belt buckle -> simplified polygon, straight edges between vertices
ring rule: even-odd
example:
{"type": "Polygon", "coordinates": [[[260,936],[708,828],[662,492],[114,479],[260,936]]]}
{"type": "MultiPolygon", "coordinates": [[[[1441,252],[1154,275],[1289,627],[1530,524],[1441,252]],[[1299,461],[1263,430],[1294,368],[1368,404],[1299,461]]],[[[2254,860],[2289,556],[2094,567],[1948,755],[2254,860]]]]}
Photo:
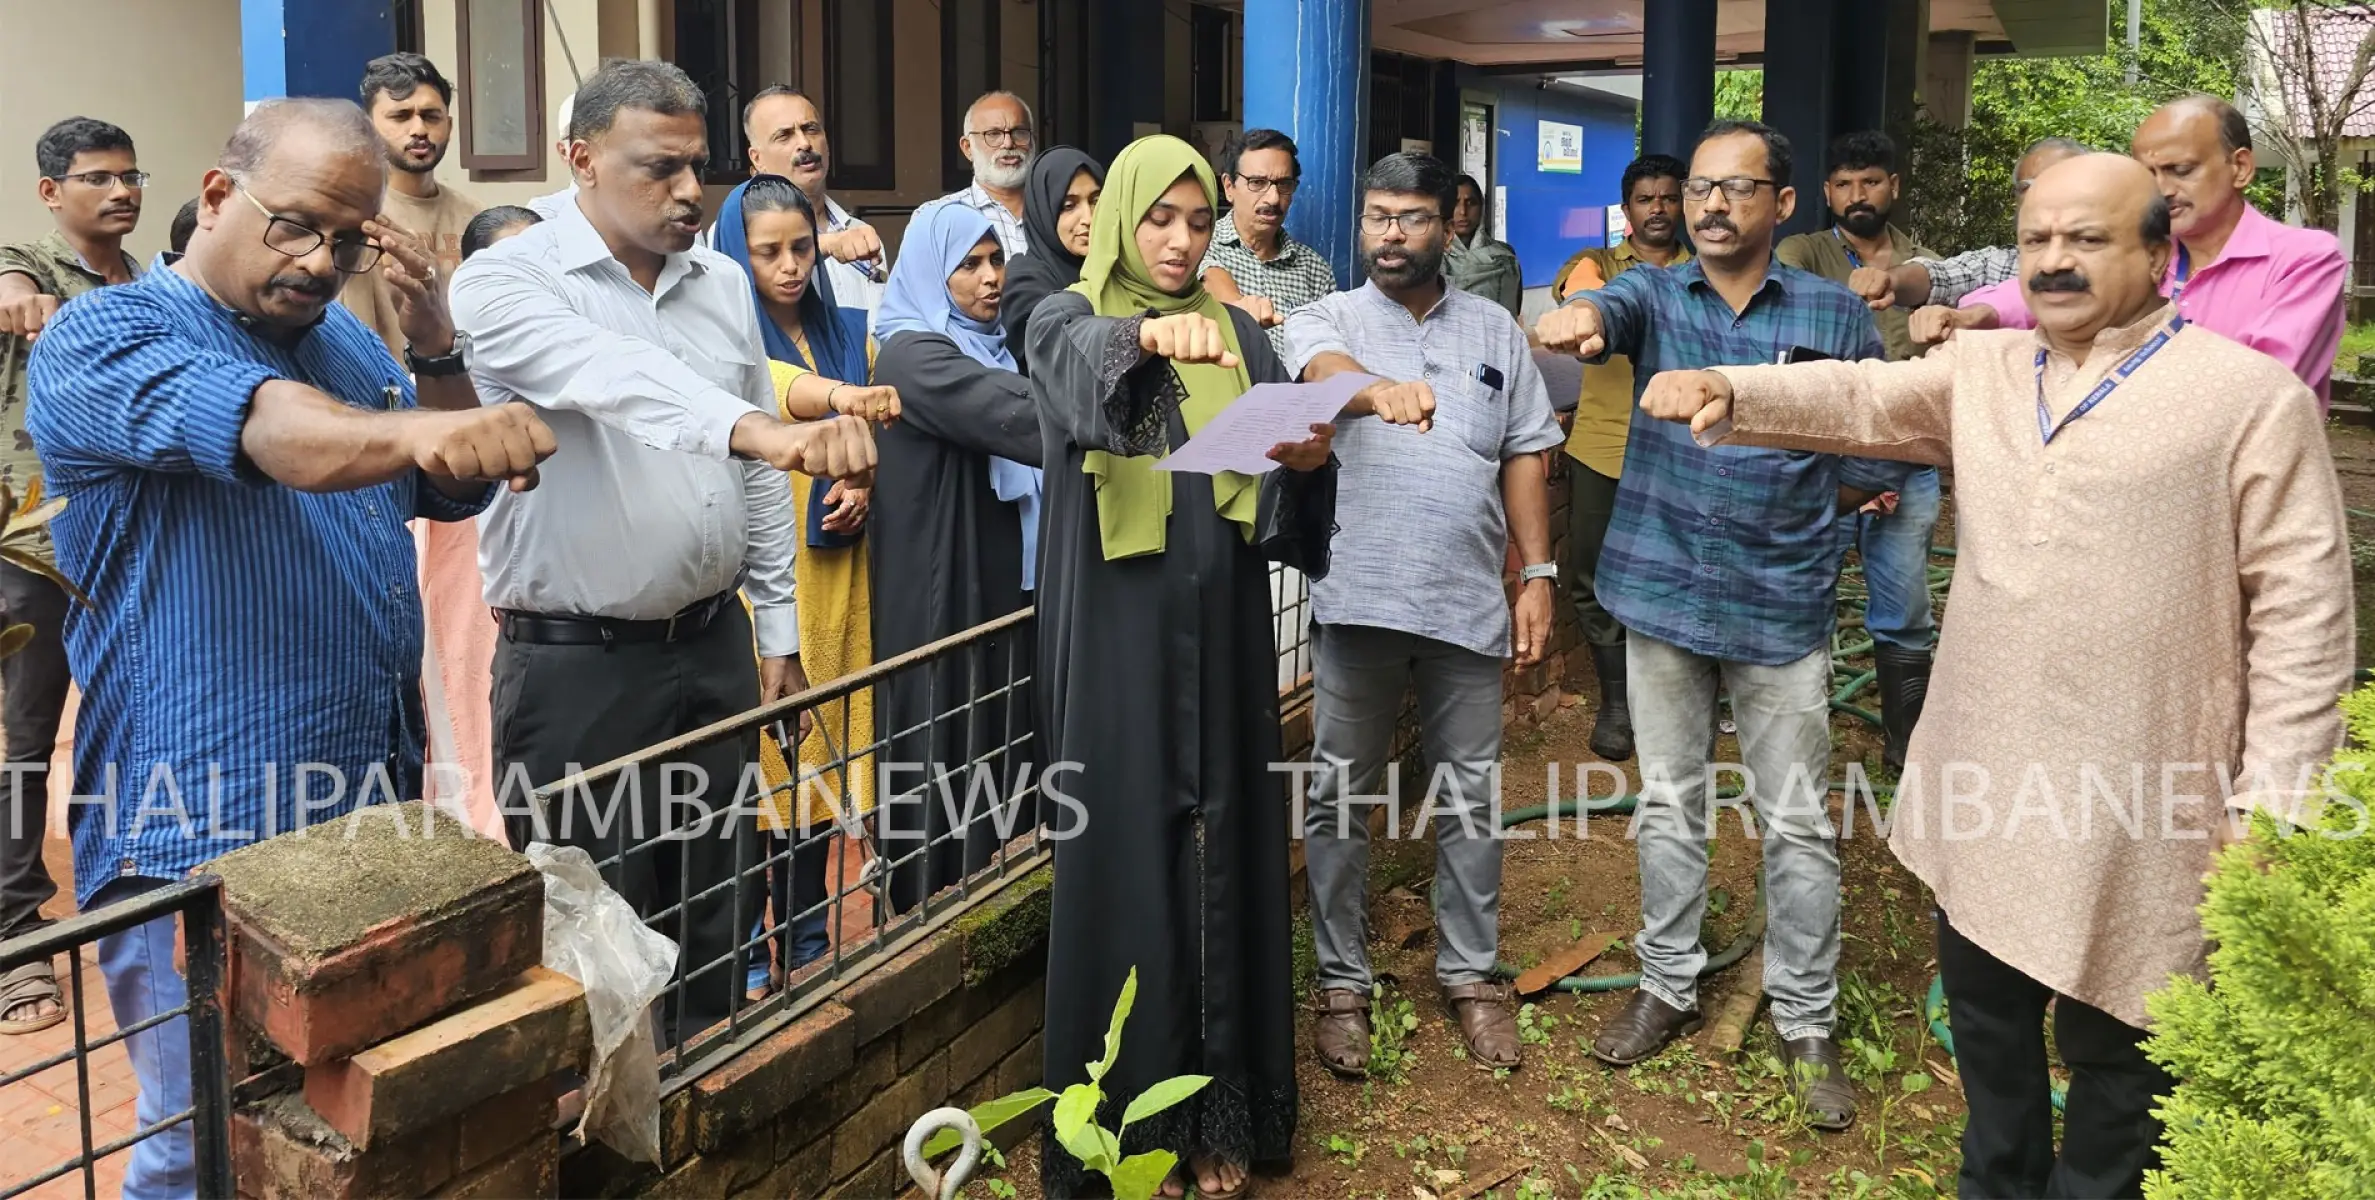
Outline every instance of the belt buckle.
{"type": "Polygon", "coordinates": [[[677,625],[682,615],[681,611],[670,616],[667,620],[664,638],[664,642],[672,644],[676,641],[677,625]]]}

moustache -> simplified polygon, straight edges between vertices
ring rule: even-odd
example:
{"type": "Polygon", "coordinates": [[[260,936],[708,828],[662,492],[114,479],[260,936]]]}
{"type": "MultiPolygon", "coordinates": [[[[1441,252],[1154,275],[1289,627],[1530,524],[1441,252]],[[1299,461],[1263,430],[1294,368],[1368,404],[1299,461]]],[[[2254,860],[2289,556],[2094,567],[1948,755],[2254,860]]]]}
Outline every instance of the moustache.
{"type": "Polygon", "coordinates": [[[668,213],[665,219],[670,222],[690,222],[698,224],[702,215],[701,210],[697,207],[688,206],[683,208],[673,209],[668,213]]]}
{"type": "Polygon", "coordinates": [[[1845,211],[1844,215],[1853,216],[1861,215],[1878,216],[1879,212],[1875,206],[1867,203],[1857,203],[1849,206],[1845,211]]]}
{"type": "Polygon", "coordinates": [[[795,154],[792,164],[796,168],[817,166],[821,164],[823,160],[821,155],[812,151],[803,151],[795,154]]]}
{"type": "Polygon", "coordinates": [[[270,289],[290,292],[325,303],[335,298],[338,287],[337,281],[303,274],[285,274],[272,276],[266,285],[270,289]]]}
{"type": "Polygon", "coordinates": [[[2042,293],[2068,293],[2077,294],[2089,292],[2092,286],[2083,275],[2075,270],[2040,272],[2030,278],[2031,291],[2042,293]]]}
{"type": "Polygon", "coordinates": [[[1725,216],[1718,214],[1711,214],[1693,226],[1694,232],[1703,232],[1711,230],[1720,230],[1737,235],[1737,227],[1725,216]]]}

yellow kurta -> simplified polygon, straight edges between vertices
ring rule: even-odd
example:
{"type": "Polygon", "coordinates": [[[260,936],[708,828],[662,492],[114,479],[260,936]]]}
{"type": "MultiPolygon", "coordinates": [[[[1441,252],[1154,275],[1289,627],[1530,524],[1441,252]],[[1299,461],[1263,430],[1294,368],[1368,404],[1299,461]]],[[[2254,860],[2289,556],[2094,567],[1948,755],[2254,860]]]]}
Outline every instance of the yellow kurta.
{"type": "MultiPolygon", "coordinates": [[[[812,685],[821,685],[872,665],[870,583],[864,541],[847,547],[826,549],[800,545],[794,560],[802,665],[812,685]]],[[[813,828],[838,817],[870,813],[874,802],[873,761],[867,750],[875,742],[872,689],[863,689],[814,709],[815,726],[799,747],[803,821],[813,828]],[[847,769],[826,769],[836,762],[848,762],[847,769]]],[[[761,764],[771,795],[767,828],[782,829],[788,824],[790,772],[773,737],[762,737],[761,764]]],[[[831,486],[795,472],[788,475],[804,540],[811,490],[831,486]]],[[[791,382],[807,372],[788,363],[770,362],[779,404],[791,382]]]]}
{"type": "MultiPolygon", "coordinates": [[[[2227,807],[2291,811],[2341,738],[2336,701],[2353,674],[2353,592],[2342,499],[2313,394],[2275,360],[2189,325],[2097,407],[2044,443],[2037,422],[2034,332],[1963,333],[1922,360],[1721,369],[1735,386],[1735,442],[1906,459],[1955,468],[1958,557],[1935,672],[1893,813],[1892,850],[1931,888],[1954,927],[1991,954],[2061,993],[2142,1027],[2145,995],[2178,974],[2200,975],[2206,948],[2197,913],[2227,807]]],[[[2056,421],[2171,318],[2168,308],[2100,337],[2083,364],[2050,354],[2044,392],[2056,421]]]]}

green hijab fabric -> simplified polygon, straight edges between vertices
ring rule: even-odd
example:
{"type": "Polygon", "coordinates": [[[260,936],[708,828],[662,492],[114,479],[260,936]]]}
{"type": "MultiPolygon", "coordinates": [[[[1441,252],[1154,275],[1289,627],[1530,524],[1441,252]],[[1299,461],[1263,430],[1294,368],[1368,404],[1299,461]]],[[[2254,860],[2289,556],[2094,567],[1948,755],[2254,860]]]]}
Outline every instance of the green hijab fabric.
{"type": "MultiPolygon", "coordinates": [[[[1173,185],[1192,174],[1210,204],[1218,191],[1212,170],[1198,151],[1175,136],[1155,135],[1132,142],[1111,164],[1094,218],[1079,282],[1069,289],[1088,298],[1097,317],[1122,318],[1200,313],[1218,323],[1228,349],[1239,358],[1237,367],[1224,368],[1211,364],[1169,364],[1187,395],[1180,414],[1191,436],[1248,389],[1250,381],[1229,310],[1194,281],[1184,294],[1172,294],[1155,286],[1135,242],[1135,232],[1145,215],[1173,185]]],[[[1107,561],[1164,552],[1172,499],[1172,476],[1154,469],[1155,456],[1121,456],[1091,449],[1085,456],[1084,471],[1095,478],[1100,532],[1107,561]]],[[[1212,477],[1215,508],[1251,543],[1259,506],[1258,477],[1223,472],[1212,477]]]]}

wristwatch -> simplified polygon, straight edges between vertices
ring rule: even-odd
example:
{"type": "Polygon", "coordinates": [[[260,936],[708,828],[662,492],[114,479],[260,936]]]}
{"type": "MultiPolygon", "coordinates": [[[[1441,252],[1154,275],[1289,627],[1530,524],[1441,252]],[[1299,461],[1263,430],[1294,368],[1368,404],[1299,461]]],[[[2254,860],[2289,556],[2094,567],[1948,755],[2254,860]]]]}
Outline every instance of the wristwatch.
{"type": "Polygon", "coordinates": [[[1555,563],[1541,563],[1522,566],[1519,573],[1521,583],[1529,583],[1538,579],[1556,581],[1559,569],[1555,563]]]}
{"type": "Polygon", "coordinates": [[[436,356],[423,356],[416,354],[408,344],[404,353],[408,369],[418,378],[441,378],[463,375],[469,370],[469,335],[457,330],[454,334],[454,346],[448,353],[436,356]]]}

